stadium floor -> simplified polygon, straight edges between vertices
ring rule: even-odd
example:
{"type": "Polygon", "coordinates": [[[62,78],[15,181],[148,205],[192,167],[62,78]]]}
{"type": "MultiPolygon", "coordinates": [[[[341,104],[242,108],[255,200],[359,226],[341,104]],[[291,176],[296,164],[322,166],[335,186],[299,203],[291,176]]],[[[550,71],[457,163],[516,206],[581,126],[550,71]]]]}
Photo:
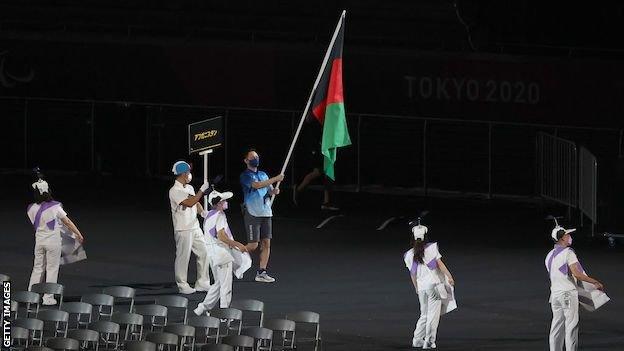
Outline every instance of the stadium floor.
{"type": "MultiPolygon", "coordinates": [[[[273,285],[253,282],[253,272],[248,271],[243,280],[234,282],[234,298],[255,298],[266,302],[266,318],[279,318],[294,310],[311,310],[321,313],[322,350],[409,350],[413,328],[418,316],[418,300],[402,262],[402,255],[409,245],[408,219],[424,208],[431,211],[426,221],[433,239],[438,241],[445,262],[455,277],[459,309],[442,317],[438,335],[438,350],[547,350],[550,310],[548,303],[548,283],[543,261],[551,246],[548,235],[550,224],[543,220],[546,209],[535,204],[500,201],[415,198],[411,197],[339,193],[337,201],[344,209],[321,229],[315,228],[330,215],[316,209],[317,192],[307,193],[297,209],[290,204],[290,193],[286,191],[276,205],[270,272],[278,279],[273,285]],[[380,231],[376,229],[391,216],[397,218],[380,231]]],[[[175,248],[166,197],[167,184],[155,181],[148,184],[112,185],[83,193],[71,190],[73,182],[59,182],[58,197],[85,235],[88,260],[61,267],[59,282],[66,285],[68,300],[77,299],[81,294],[99,291],[103,286],[128,285],[138,287],[138,301],[148,301],[158,295],[174,294],[173,265],[175,248]],[[137,190],[128,193],[128,185],[137,190]]],[[[624,350],[624,329],[621,316],[624,312],[624,281],[620,278],[624,262],[622,248],[609,249],[601,242],[577,240],[574,245],[585,268],[603,282],[612,301],[595,313],[581,313],[579,350],[624,350]]],[[[28,191],[5,188],[7,197],[0,202],[1,238],[0,271],[13,277],[13,291],[25,289],[32,266],[33,235],[23,211],[29,200],[28,191]]],[[[236,237],[241,238],[242,219],[235,206],[231,206],[229,220],[236,237]]],[[[190,296],[192,309],[203,297],[202,292],[190,296]]],[[[193,260],[190,266],[191,283],[195,274],[193,260]]],[[[89,186],[83,179],[78,186],[89,186]]]]}

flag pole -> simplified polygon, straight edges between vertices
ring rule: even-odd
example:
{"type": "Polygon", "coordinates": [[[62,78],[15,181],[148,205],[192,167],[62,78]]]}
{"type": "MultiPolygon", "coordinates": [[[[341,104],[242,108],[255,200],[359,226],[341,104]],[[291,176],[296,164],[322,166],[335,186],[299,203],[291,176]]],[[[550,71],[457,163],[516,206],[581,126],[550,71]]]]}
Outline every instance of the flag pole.
{"type": "MultiPolygon", "coordinates": [[[[297,141],[304,122],[309,110],[313,98],[328,61],[332,49],[337,37],[340,29],[344,22],[346,14],[346,10],[343,10],[331,39],[330,43],[326,51],[324,58],[312,89],[299,122],[298,127],[295,133],[285,160],[281,170],[280,174],[284,174],[285,172],[293,152],[295,145],[297,141]]],[[[272,206],[275,196],[276,195],[271,195],[271,206],[272,206]]],[[[279,188],[281,182],[277,182],[276,188],[279,188]]]]}

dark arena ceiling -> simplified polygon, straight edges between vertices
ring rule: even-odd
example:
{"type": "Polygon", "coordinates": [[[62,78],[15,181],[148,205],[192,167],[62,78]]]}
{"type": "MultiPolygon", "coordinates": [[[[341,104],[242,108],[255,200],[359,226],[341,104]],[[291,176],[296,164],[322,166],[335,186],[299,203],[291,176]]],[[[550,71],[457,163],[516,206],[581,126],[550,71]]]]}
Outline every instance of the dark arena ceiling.
{"type": "Polygon", "coordinates": [[[297,1],[275,0],[254,1],[146,0],[62,0],[54,1],[32,0],[5,0],[0,3],[0,39],[98,42],[107,41],[150,42],[156,44],[178,43],[201,44],[217,40],[311,44],[324,43],[341,10],[347,9],[349,25],[347,35],[350,45],[380,48],[390,47],[413,50],[468,52],[489,52],[528,55],[545,55],[604,58],[624,58],[624,43],[619,35],[623,32],[624,2],[606,1],[598,4],[585,1],[575,2],[561,2],[494,0],[485,1],[469,0],[393,0],[297,1]]]}

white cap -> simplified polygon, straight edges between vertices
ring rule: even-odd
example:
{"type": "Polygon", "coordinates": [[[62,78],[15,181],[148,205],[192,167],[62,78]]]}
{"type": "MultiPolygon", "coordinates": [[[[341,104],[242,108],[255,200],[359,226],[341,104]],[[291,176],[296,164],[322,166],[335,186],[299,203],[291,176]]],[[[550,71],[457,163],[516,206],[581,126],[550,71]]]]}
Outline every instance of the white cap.
{"type": "Polygon", "coordinates": [[[208,203],[212,205],[215,198],[220,198],[219,202],[220,201],[221,201],[229,199],[233,197],[233,193],[231,192],[224,192],[222,193],[215,190],[212,190],[208,196],[208,203]]]}
{"type": "Polygon", "coordinates": [[[553,240],[558,241],[557,235],[559,231],[564,230],[565,234],[568,234],[573,232],[576,231],[576,228],[570,229],[566,229],[560,226],[556,226],[552,231],[551,234],[551,238],[552,236],[553,240]]]}
{"type": "Polygon", "coordinates": [[[412,230],[413,235],[415,240],[420,239],[420,240],[424,240],[425,234],[427,233],[428,229],[427,227],[419,224],[419,225],[413,227],[412,230]]]}
{"type": "Polygon", "coordinates": [[[32,184],[33,189],[34,189],[38,190],[40,194],[45,194],[43,193],[49,192],[49,186],[47,182],[41,179],[36,182],[32,184]]]}

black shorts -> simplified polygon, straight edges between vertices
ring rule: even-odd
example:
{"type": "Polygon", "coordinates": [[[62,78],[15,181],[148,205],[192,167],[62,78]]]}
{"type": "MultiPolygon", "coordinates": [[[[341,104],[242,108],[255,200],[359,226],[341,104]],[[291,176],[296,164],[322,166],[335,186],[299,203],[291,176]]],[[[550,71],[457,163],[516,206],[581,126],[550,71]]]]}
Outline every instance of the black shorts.
{"type": "Polygon", "coordinates": [[[272,239],[272,217],[256,217],[251,215],[243,205],[243,213],[245,228],[246,236],[248,242],[258,242],[262,239],[272,239]]]}

